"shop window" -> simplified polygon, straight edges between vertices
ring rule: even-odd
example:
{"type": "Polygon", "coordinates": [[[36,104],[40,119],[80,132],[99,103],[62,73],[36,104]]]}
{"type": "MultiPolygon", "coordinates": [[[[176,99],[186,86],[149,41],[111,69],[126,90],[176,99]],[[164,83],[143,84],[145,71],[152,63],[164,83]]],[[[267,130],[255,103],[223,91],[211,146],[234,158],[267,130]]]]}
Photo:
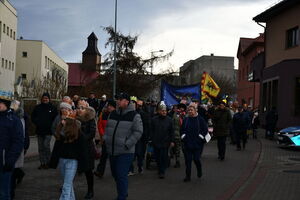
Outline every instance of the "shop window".
{"type": "Polygon", "coordinates": [[[295,114],[296,116],[300,116],[300,77],[297,77],[296,79],[295,94],[295,114]]]}

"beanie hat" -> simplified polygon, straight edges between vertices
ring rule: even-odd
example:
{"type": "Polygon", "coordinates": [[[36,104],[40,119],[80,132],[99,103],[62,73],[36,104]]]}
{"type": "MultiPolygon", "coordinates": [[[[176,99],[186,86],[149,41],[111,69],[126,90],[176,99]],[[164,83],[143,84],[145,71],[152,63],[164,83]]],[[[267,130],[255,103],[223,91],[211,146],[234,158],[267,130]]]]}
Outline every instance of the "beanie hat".
{"type": "Polygon", "coordinates": [[[0,103],[2,103],[6,105],[7,109],[11,108],[10,107],[11,101],[6,97],[0,97],[0,103]]]}
{"type": "Polygon", "coordinates": [[[158,110],[167,110],[167,106],[165,105],[164,101],[161,101],[158,106],[158,110]]]}
{"type": "Polygon", "coordinates": [[[107,105],[107,106],[111,106],[115,108],[116,108],[116,102],[113,100],[108,100],[107,105]]]}
{"type": "Polygon", "coordinates": [[[50,100],[50,94],[48,92],[44,92],[46,93],[43,93],[42,98],[45,96],[49,98],[50,100]]]}
{"type": "Polygon", "coordinates": [[[72,106],[70,104],[64,102],[60,103],[60,104],[59,108],[62,109],[67,109],[72,110],[72,106]]]}

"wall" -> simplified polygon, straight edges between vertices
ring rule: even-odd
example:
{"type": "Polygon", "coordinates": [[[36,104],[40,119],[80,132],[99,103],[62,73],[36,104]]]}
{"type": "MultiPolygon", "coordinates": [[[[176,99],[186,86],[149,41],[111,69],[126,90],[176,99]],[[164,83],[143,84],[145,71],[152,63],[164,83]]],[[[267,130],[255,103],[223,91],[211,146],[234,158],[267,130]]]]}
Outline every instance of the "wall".
{"type": "Polygon", "coordinates": [[[288,59],[298,58],[300,54],[300,46],[294,47],[286,50],[286,32],[287,30],[297,26],[300,28],[300,4],[294,7],[287,10],[279,15],[272,18],[271,20],[267,21],[265,42],[266,40],[266,67],[271,66],[283,60],[288,59]]]}
{"type": "Polygon", "coordinates": [[[15,73],[16,65],[16,50],[17,16],[17,12],[8,1],[0,1],[0,22],[1,26],[0,31],[0,90],[1,94],[5,94],[2,92],[13,94],[14,92],[15,73]],[[5,23],[5,34],[3,31],[4,25],[5,23]],[[9,27],[9,31],[7,35],[7,27],[9,27]],[[6,59],[7,61],[7,67],[6,64],[6,59]],[[2,65],[2,61],[4,61],[3,63],[2,65]]]}

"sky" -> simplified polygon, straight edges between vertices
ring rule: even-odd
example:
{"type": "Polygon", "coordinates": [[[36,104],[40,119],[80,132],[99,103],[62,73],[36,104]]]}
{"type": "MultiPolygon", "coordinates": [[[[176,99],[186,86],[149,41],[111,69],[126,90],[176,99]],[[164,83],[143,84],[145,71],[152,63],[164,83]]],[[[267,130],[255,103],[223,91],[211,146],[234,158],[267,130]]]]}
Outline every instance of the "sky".
{"type": "MultiPolygon", "coordinates": [[[[178,71],[181,66],[186,62],[204,55],[229,56],[235,57],[235,68],[237,68],[237,61],[236,54],[240,37],[256,37],[265,30],[251,19],[279,1],[277,0],[158,0],[118,0],[118,15],[117,30],[125,34],[138,35],[138,41],[134,51],[145,58],[149,58],[152,51],[164,50],[163,53],[153,53],[158,56],[174,49],[174,54],[168,61],[154,66],[153,72],[157,73],[168,68],[178,71]]],[[[115,0],[53,0],[49,1],[35,0],[9,0],[18,11],[18,39],[21,35],[24,39],[35,40],[42,40],[62,58],[67,62],[81,62],[82,54],[87,45],[87,38],[92,31],[98,36],[98,48],[103,56],[111,49],[105,49],[104,44],[108,36],[103,30],[103,27],[114,25],[115,0]]]]}

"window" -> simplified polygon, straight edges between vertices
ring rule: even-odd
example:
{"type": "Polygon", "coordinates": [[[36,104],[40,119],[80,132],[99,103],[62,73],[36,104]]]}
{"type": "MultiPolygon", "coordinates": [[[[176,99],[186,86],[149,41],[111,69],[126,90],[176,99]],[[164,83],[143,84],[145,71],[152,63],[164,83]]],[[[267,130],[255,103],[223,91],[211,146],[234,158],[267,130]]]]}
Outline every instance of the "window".
{"type": "Polygon", "coordinates": [[[27,78],[26,74],[21,74],[22,79],[27,79],[27,78]]]}
{"type": "Polygon", "coordinates": [[[27,52],[22,52],[22,57],[27,57],[27,52]]]}
{"type": "Polygon", "coordinates": [[[299,45],[299,29],[300,28],[297,27],[287,30],[286,35],[286,48],[289,48],[299,45]]]}
{"type": "Polygon", "coordinates": [[[4,23],[3,25],[3,33],[5,33],[6,29],[6,25],[4,23]]]}
{"type": "Polygon", "coordinates": [[[7,69],[8,65],[8,61],[6,59],[5,61],[5,69],[7,69]]]}
{"type": "Polygon", "coordinates": [[[47,56],[45,56],[45,67],[47,70],[47,56]]]}
{"type": "Polygon", "coordinates": [[[14,62],[12,62],[12,71],[14,71],[14,62]]]}
{"type": "Polygon", "coordinates": [[[296,78],[295,93],[295,115],[298,116],[300,115],[300,77],[298,77],[296,78]]]}
{"type": "Polygon", "coordinates": [[[9,61],[9,68],[7,69],[11,70],[11,61],[9,61]]]}
{"type": "Polygon", "coordinates": [[[0,43],[1,41],[2,29],[2,22],[0,20],[0,43]]]}
{"type": "Polygon", "coordinates": [[[10,38],[12,38],[12,32],[13,32],[11,28],[10,33],[10,38]]]}
{"type": "Polygon", "coordinates": [[[7,25],[7,33],[6,31],[8,37],[9,35],[9,27],[7,25]]]}
{"type": "Polygon", "coordinates": [[[272,107],[278,107],[278,80],[274,80],[270,81],[263,83],[263,95],[262,99],[263,107],[263,112],[265,112],[271,110],[272,107]]]}
{"type": "Polygon", "coordinates": [[[13,34],[13,38],[15,41],[16,37],[16,34],[14,30],[13,34]]]}
{"type": "Polygon", "coordinates": [[[1,65],[3,69],[4,67],[4,58],[2,58],[2,64],[1,65]]]}

